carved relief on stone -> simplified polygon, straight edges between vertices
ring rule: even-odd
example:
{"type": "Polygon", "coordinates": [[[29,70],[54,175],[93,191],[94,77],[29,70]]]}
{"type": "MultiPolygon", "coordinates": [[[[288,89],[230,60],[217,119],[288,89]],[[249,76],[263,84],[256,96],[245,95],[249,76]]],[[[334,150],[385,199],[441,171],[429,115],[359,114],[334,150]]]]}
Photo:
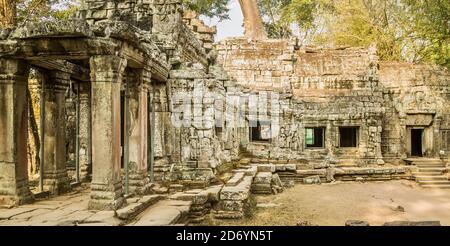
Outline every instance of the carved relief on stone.
{"type": "Polygon", "coordinates": [[[440,116],[444,104],[444,100],[440,97],[435,95],[428,91],[413,91],[408,93],[402,97],[396,98],[394,100],[394,105],[401,118],[403,118],[408,114],[426,113],[433,114],[439,114],[440,116]]]}

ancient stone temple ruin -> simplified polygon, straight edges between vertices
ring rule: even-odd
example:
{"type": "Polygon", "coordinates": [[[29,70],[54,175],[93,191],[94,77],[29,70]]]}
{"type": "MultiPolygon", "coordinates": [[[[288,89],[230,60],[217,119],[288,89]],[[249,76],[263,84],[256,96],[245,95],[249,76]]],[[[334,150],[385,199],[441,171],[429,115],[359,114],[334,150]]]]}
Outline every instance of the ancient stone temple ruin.
{"type": "Polygon", "coordinates": [[[212,208],[219,218],[241,217],[250,193],[270,193],[282,191],[284,186],[294,182],[312,183],[339,180],[362,180],[416,179],[425,186],[450,187],[444,172],[450,153],[450,73],[444,68],[434,66],[378,62],[376,47],[327,49],[300,46],[297,39],[284,40],[233,38],[214,44],[215,28],[205,25],[194,12],[184,11],[180,0],[128,0],[114,1],[92,0],[87,2],[74,18],[62,21],[50,20],[26,23],[13,29],[0,30],[0,205],[11,206],[31,203],[42,191],[56,196],[66,192],[79,183],[90,184],[89,210],[118,210],[127,206],[127,197],[148,195],[168,188],[175,200],[191,200],[190,213],[201,215],[212,208]],[[436,183],[420,177],[421,169],[429,164],[438,177],[444,176],[445,182],[436,183]],[[232,174],[225,180],[219,178],[225,171],[232,174]]]}

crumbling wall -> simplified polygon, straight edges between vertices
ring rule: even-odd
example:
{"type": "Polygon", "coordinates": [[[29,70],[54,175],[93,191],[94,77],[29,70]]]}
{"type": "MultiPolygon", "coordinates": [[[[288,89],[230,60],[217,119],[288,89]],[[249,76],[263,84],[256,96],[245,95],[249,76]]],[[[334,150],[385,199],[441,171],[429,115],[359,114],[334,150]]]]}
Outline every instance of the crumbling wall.
{"type": "Polygon", "coordinates": [[[299,49],[296,40],[249,40],[240,38],[226,40],[217,44],[218,61],[238,84],[246,87],[251,91],[265,92],[277,95],[277,103],[270,106],[278,109],[271,112],[279,118],[269,117],[269,121],[278,120],[277,125],[272,124],[272,140],[268,143],[257,143],[251,142],[244,147],[255,156],[275,159],[297,159],[320,160],[326,158],[339,158],[346,163],[356,161],[350,164],[363,165],[369,163],[383,164],[381,157],[381,135],[382,93],[378,86],[377,56],[374,49],[328,49],[324,50],[311,48],[299,49]],[[358,145],[354,148],[339,148],[339,127],[359,126],[358,145]],[[305,127],[323,127],[325,131],[325,142],[323,148],[306,148],[305,139],[305,127]]]}
{"type": "Polygon", "coordinates": [[[202,45],[206,52],[207,53],[209,53],[213,48],[214,40],[214,36],[217,32],[217,30],[215,26],[211,27],[205,24],[194,11],[190,11],[188,10],[186,11],[185,11],[183,16],[183,20],[190,30],[194,32],[195,37],[200,41],[202,42],[202,45]]]}
{"type": "Polygon", "coordinates": [[[302,150],[306,157],[329,156],[339,159],[341,163],[357,164],[372,163],[383,164],[381,157],[381,136],[382,126],[380,121],[383,110],[382,99],[382,93],[378,85],[377,58],[373,49],[365,49],[352,48],[348,49],[322,50],[307,49],[297,51],[294,75],[292,77],[293,98],[295,102],[294,110],[300,117],[301,127],[325,127],[325,150],[308,149],[304,143],[305,131],[300,131],[302,150]],[[356,148],[340,148],[339,127],[351,127],[359,127],[357,139],[358,143],[356,148]]]}
{"type": "Polygon", "coordinates": [[[296,40],[249,40],[244,38],[226,39],[216,44],[216,48],[218,53],[217,62],[222,65],[232,78],[236,80],[238,84],[257,91],[263,90],[276,91],[287,93],[291,93],[291,85],[290,81],[294,68],[294,52],[296,48],[296,40]]]}
{"type": "Polygon", "coordinates": [[[417,65],[405,63],[393,62],[382,62],[380,65],[380,83],[383,88],[384,103],[386,111],[383,118],[383,154],[386,158],[403,157],[407,157],[409,145],[408,138],[410,137],[407,128],[416,126],[419,127],[425,127],[425,136],[429,139],[423,153],[429,157],[448,157],[450,150],[450,108],[446,106],[450,98],[450,89],[449,84],[450,78],[450,74],[446,68],[429,65],[417,65]]]}

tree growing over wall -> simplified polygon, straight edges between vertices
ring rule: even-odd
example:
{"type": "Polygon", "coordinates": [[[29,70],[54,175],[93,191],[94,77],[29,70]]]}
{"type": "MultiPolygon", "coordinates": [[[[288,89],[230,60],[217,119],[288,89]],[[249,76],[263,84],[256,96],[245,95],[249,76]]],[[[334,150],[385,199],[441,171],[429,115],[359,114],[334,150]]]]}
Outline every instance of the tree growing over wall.
{"type": "Polygon", "coordinates": [[[229,8],[227,7],[229,0],[182,0],[184,5],[188,8],[202,15],[209,17],[216,17],[220,19],[221,20],[227,19],[229,18],[228,11],[229,13],[229,8]]]}
{"type": "Polygon", "coordinates": [[[50,18],[63,19],[68,17],[75,13],[79,5],[79,0],[0,0],[0,27],[12,27],[28,21],[38,21],[43,18],[50,18]]]}
{"type": "Polygon", "coordinates": [[[0,0],[0,27],[4,28],[11,27],[15,26],[16,22],[16,1],[14,0],[0,0]]]}

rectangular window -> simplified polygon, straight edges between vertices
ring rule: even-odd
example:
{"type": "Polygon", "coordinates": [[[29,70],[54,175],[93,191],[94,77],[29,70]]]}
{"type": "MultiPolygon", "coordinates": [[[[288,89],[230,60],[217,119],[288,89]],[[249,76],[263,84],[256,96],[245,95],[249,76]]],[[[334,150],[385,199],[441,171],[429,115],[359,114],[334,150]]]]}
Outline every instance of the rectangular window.
{"type": "Polygon", "coordinates": [[[309,148],[324,148],[324,136],[325,128],[306,128],[306,134],[305,138],[306,142],[306,147],[309,148]]]}
{"type": "Polygon", "coordinates": [[[270,122],[266,122],[258,121],[256,125],[256,127],[250,127],[250,137],[251,141],[256,142],[269,142],[271,138],[271,124],[270,122]]]}
{"type": "Polygon", "coordinates": [[[340,143],[339,146],[342,147],[358,147],[358,141],[359,127],[340,127],[339,130],[339,137],[340,135],[339,142],[340,143]]]}
{"type": "Polygon", "coordinates": [[[222,137],[223,129],[222,127],[217,127],[216,125],[215,129],[215,133],[217,137],[221,138],[222,137]]]}

